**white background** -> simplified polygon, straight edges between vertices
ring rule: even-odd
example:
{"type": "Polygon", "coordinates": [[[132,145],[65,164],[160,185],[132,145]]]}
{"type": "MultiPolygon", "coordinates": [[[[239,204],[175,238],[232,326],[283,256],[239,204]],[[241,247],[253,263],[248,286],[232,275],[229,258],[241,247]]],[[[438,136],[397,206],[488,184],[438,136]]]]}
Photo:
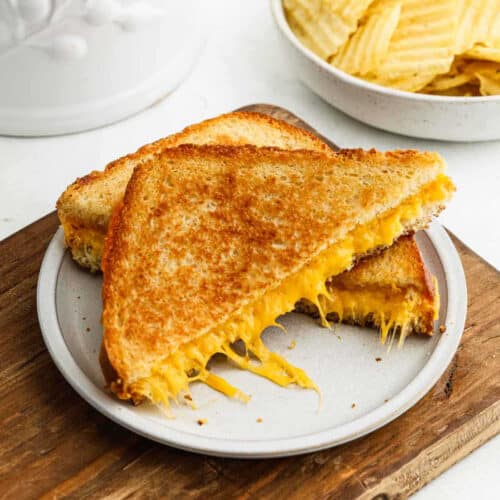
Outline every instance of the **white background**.
{"type": "MultiPolygon", "coordinates": [[[[194,70],[181,87],[167,98],[141,113],[122,122],[90,132],[50,138],[0,138],[0,240],[53,210],[58,196],[71,181],[93,169],[101,169],[105,164],[119,156],[133,151],[143,144],[177,131],[189,124],[251,103],[264,102],[286,107],[313,125],[317,130],[343,147],[416,148],[440,151],[448,161],[449,171],[457,186],[456,196],[440,220],[471,248],[496,267],[500,267],[500,142],[465,144],[434,142],[401,137],[373,129],[353,120],[332,108],[302,85],[291,71],[281,52],[267,1],[211,0],[212,12],[207,16],[208,32],[207,42],[194,70]]],[[[500,438],[496,438],[450,469],[414,496],[419,500],[452,498],[457,499],[479,499],[500,498],[500,438]]]]}

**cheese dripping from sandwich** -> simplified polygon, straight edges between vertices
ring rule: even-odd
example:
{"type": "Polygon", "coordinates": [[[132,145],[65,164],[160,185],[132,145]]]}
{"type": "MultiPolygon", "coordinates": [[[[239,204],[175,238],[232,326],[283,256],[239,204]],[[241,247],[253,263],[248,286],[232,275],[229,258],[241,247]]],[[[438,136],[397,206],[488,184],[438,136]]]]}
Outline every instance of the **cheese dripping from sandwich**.
{"type": "MultiPolygon", "coordinates": [[[[168,408],[171,401],[179,401],[183,394],[189,393],[189,385],[196,381],[203,382],[228,396],[248,401],[248,396],[220,377],[211,372],[207,367],[210,357],[221,352],[239,367],[264,377],[282,386],[293,384],[318,391],[317,386],[303,370],[292,365],[279,355],[268,350],[260,337],[265,328],[276,324],[276,318],[286,312],[292,311],[297,301],[307,299],[318,307],[323,323],[327,325],[325,303],[330,297],[326,285],[327,279],[351,267],[358,255],[362,255],[374,248],[389,246],[404,231],[408,223],[424,216],[423,207],[444,201],[453,189],[451,182],[445,175],[439,174],[434,181],[423,187],[419,193],[409,197],[398,206],[388,210],[375,219],[352,230],[339,242],[322,252],[299,271],[284,279],[278,287],[266,293],[264,297],[242,308],[225,322],[202,336],[182,345],[153,368],[148,376],[129,383],[118,377],[111,385],[112,389],[120,398],[140,401],[145,398],[168,408]],[[236,352],[231,345],[238,341],[244,342],[246,354],[242,355],[236,352]],[[251,359],[250,353],[257,359],[257,363],[251,359]]],[[[387,331],[390,325],[386,325],[382,328],[387,331]]]]}

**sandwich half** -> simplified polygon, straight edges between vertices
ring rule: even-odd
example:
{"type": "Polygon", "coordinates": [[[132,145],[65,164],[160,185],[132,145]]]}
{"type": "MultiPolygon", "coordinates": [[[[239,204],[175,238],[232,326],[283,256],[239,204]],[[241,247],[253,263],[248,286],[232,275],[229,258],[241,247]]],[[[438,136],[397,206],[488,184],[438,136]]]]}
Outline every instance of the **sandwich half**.
{"type": "Polygon", "coordinates": [[[116,208],[108,231],[103,260],[103,350],[111,368],[108,372],[112,389],[120,398],[138,401],[146,399],[165,406],[189,390],[189,383],[200,380],[230,396],[244,397],[237,389],[211,374],[206,364],[215,353],[223,353],[236,364],[282,385],[294,383],[307,388],[316,388],[308,375],[265,347],[259,335],[281,315],[294,309],[296,302],[303,298],[316,305],[323,319],[322,297],[328,297],[327,280],[351,268],[358,259],[391,245],[399,236],[423,228],[443,207],[455,187],[444,173],[444,162],[438,154],[409,151],[382,153],[374,151],[350,150],[333,155],[304,151],[286,151],[269,148],[188,145],[166,150],[151,161],[136,167],[122,204],[116,208]],[[239,339],[245,344],[245,354],[237,353],[232,346],[239,339]]]}
{"type": "MultiPolygon", "coordinates": [[[[350,270],[328,279],[326,286],[328,294],[320,298],[321,307],[328,320],[335,322],[341,321],[352,324],[375,327],[380,331],[383,343],[391,333],[391,339],[398,333],[400,344],[409,333],[432,335],[434,330],[434,324],[439,312],[439,296],[436,278],[430,273],[425,264],[414,237],[409,235],[402,237],[395,243],[378,254],[361,260],[350,270]]],[[[303,300],[297,304],[296,310],[315,316],[319,315],[318,308],[310,302],[303,300]]]]}

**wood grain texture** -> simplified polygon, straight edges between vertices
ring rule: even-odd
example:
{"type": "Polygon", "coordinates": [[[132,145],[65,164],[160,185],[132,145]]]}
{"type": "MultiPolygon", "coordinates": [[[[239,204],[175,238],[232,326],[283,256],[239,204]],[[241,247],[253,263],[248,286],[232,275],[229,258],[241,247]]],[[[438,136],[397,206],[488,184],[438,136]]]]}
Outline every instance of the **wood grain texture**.
{"type": "MultiPolygon", "coordinates": [[[[391,424],[361,439],[329,450],[292,458],[248,461],[199,456],[160,445],[130,433],[106,419],[81,399],[65,381],[51,360],[42,340],[37,321],[35,296],[38,271],[45,250],[58,225],[56,214],[51,214],[0,243],[0,417],[0,498],[59,498],[67,496],[81,498],[154,498],[265,498],[396,499],[405,498],[500,431],[500,274],[453,237],[464,264],[469,294],[468,317],[463,338],[454,360],[446,373],[424,399],[391,424]]],[[[255,108],[299,124],[287,111],[260,106],[255,108]]]]}

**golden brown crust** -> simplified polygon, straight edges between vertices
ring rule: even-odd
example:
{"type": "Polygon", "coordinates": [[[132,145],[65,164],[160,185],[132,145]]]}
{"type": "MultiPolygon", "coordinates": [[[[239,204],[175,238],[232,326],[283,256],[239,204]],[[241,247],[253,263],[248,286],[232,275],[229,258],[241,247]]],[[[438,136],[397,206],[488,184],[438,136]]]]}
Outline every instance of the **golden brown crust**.
{"type": "Polygon", "coordinates": [[[101,344],[99,355],[99,363],[100,367],[105,379],[107,386],[111,386],[111,384],[117,380],[117,374],[110,362],[105,348],[104,344],[101,344]]]}
{"type": "Polygon", "coordinates": [[[113,252],[114,239],[114,235],[118,232],[120,223],[121,216],[121,212],[123,208],[123,201],[116,205],[113,211],[111,216],[107,235],[106,235],[102,259],[102,271],[105,272],[108,267],[108,263],[112,260],[113,252]]]}
{"type": "Polygon", "coordinates": [[[270,148],[186,145],[166,150],[149,163],[137,167],[127,188],[123,206],[108,232],[104,280],[104,312],[105,344],[111,363],[122,378],[131,381],[147,374],[152,364],[168,355],[176,346],[206,333],[208,329],[222,322],[246,304],[254,301],[281,283],[284,278],[297,271],[359,224],[367,223],[431,182],[443,169],[442,158],[432,153],[396,152],[385,154],[374,151],[355,150],[329,155],[307,151],[286,151],[270,148]]]}
{"type": "Polygon", "coordinates": [[[330,151],[329,147],[315,135],[303,129],[294,126],[286,122],[261,113],[240,111],[225,114],[187,127],[181,132],[154,142],[139,149],[137,153],[157,153],[167,148],[174,147],[181,144],[205,144],[238,145],[250,144],[261,147],[270,146],[267,134],[268,130],[279,131],[281,149],[298,149],[297,144],[300,143],[300,148],[313,150],[326,153],[330,151]],[[218,128],[217,137],[207,137],[207,129],[214,127],[218,128]],[[238,126],[234,126],[232,120],[237,120],[238,126]],[[223,123],[226,129],[219,129],[223,123]],[[251,125],[251,135],[247,129],[251,125]],[[254,133],[257,128],[259,133],[254,133]]]}
{"type": "Polygon", "coordinates": [[[334,286],[352,289],[358,286],[363,287],[373,286],[378,287],[384,286],[402,288],[409,286],[414,286],[423,294],[431,298],[434,294],[434,285],[429,272],[426,267],[414,236],[408,235],[400,238],[395,244],[376,255],[369,258],[360,260],[349,272],[345,272],[328,281],[334,286]]]}
{"type": "Polygon", "coordinates": [[[327,145],[311,133],[269,116],[251,112],[235,112],[219,116],[188,127],[181,132],[140,148],[137,152],[114,161],[109,164],[103,172],[95,171],[82,178],[78,179],[66,189],[57,202],[57,211],[65,232],[67,246],[71,250],[73,259],[81,265],[94,271],[100,268],[101,250],[113,207],[123,198],[126,186],[135,166],[150,160],[155,154],[167,148],[176,146],[182,143],[252,144],[260,146],[275,146],[284,149],[308,149],[324,152],[331,151],[327,145]],[[67,228],[76,228],[70,232],[67,228]]]}
{"type": "Polygon", "coordinates": [[[263,114],[251,112],[233,112],[216,117],[188,127],[176,134],[158,140],[142,147],[134,153],[127,155],[108,164],[104,171],[94,171],[72,183],[59,198],[57,202],[57,211],[62,223],[72,221],[105,233],[111,212],[114,206],[123,196],[126,186],[135,167],[149,160],[156,154],[166,149],[187,143],[198,144],[219,144],[238,145],[251,143],[257,146],[278,146],[284,149],[296,149],[300,148],[326,152],[331,150],[325,143],[309,132],[263,114]]]}

